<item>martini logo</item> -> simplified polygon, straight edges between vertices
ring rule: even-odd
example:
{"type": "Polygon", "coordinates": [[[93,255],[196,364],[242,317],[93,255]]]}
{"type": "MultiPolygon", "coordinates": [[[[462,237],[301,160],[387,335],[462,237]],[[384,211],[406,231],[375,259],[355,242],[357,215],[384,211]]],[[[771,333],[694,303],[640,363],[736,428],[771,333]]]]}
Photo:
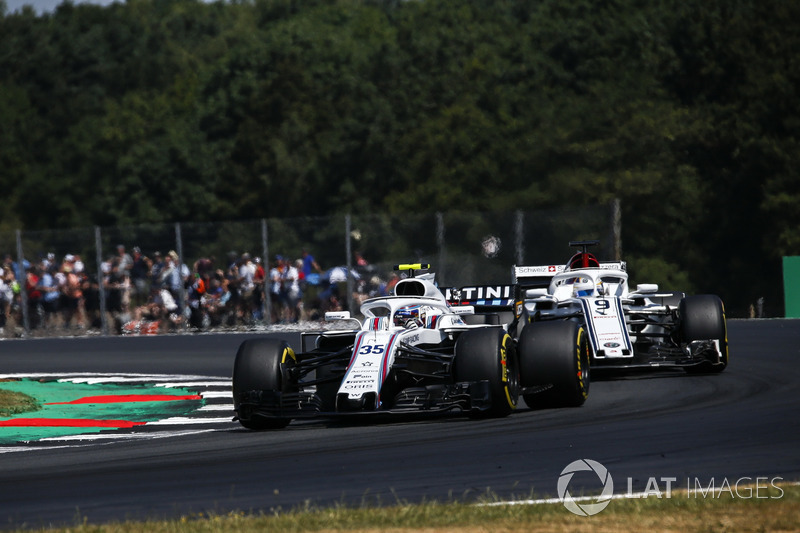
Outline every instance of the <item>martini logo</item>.
{"type": "Polygon", "coordinates": [[[571,462],[561,473],[557,485],[557,490],[560,500],[569,511],[580,516],[592,516],[604,510],[610,502],[613,495],[614,486],[612,477],[606,468],[599,462],[589,459],[582,459],[571,462]],[[580,498],[581,501],[589,500],[593,503],[580,503],[570,494],[569,487],[574,475],[579,472],[593,472],[597,477],[602,487],[601,495],[590,498],[580,498]]]}

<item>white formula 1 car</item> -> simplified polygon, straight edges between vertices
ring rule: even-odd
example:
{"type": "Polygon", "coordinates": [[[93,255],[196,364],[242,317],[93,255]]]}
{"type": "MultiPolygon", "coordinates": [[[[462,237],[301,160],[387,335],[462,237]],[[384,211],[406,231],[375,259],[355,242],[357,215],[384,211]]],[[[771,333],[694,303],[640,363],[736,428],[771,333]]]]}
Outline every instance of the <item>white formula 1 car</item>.
{"type": "Polygon", "coordinates": [[[728,347],[725,312],[721,299],[713,295],[685,295],[681,293],[659,292],[657,284],[638,284],[635,290],[629,290],[626,262],[600,262],[588,250],[589,246],[596,245],[599,241],[577,241],[569,245],[582,248],[564,265],[514,266],[514,285],[516,289],[516,320],[518,325],[563,321],[577,322],[585,327],[589,335],[592,368],[682,367],[689,372],[720,372],[726,368],[728,361],[728,347]]]}
{"type": "Polygon", "coordinates": [[[520,393],[535,406],[537,398],[549,400],[548,405],[581,405],[588,394],[588,347],[582,327],[576,323],[555,323],[542,326],[540,346],[517,341],[500,325],[464,306],[452,308],[435,284],[431,273],[416,275],[414,271],[428,269],[429,264],[397,265],[411,275],[396,284],[392,295],[366,300],[359,308],[364,320],[353,319],[348,312],[329,313],[325,318],[348,321],[353,326],[346,329],[302,333],[302,350],[295,352],[286,341],[265,338],[244,341],[239,348],[233,369],[233,395],[236,417],[244,427],[252,429],[272,429],[285,427],[292,419],[319,416],[391,413],[460,411],[475,416],[503,417],[516,409],[520,393]]]}

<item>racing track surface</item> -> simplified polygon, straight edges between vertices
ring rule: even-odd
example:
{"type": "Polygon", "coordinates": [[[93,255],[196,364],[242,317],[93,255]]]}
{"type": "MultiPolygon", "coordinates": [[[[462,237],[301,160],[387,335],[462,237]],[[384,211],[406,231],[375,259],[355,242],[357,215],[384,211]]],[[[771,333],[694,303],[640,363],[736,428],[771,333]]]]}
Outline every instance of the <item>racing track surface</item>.
{"type": "MultiPolygon", "coordinates": [[[[615,493],[625,493],[629,477],[634,490],[644,490],[649,478],[676,477],[673,488],[685,488],[688,480],[698,480],[706,487],[714,476],[718,487],[724,477],[732,484],[740,477],[779,476],[790,482],[800,480],[800,320],[768,320],[760,321],[730,321],[731,364],[721,376],[687,376],[679,372],[650,373],[593,382],[589,401],[582,408],[534,411],[523,408],[507,419],[478,421],[457,417],[364,424],[319,422],[295,424],[278,432],[250,432],[233,423],[220,423],[214,432],[177,437],[52,448],[23,445],[24,450],[0,454],[0,527],[74,523],[78,514],[93,523],[147,517],[172,517],[201,512],[288,509],[308,501],[317,504],[411,501],[426,499],[472,498],[490,490],[500,498],[554,496],[559,473],[572,461],[588,457],[604,464],[615,479],[615,493]]],[[[235,351],[245,334],[146,338],[107,338],[7,341],[0,343],[0,367],[3,372],[149,372],[230,376],[235,351]]],[[[592,492],[598,492],[597,480],[576,476],[569,488],[574,495],[583,483],[592,492]]]]}

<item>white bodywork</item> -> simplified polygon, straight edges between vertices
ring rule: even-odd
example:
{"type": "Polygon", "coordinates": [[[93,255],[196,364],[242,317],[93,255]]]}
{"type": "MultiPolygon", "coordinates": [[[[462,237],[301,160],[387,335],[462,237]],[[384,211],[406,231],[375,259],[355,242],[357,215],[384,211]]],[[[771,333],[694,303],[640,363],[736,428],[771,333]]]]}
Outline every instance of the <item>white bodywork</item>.
{"type": "MultiPolygon", "coordinates": [[[[602,263],[598,266],[572,269],[564,265],[514,266],[514,283],[523,283],[534,279],[543,285],[549,277],[547,288],[526,289],[519,304],[524,307],[517,312],[523,312],[529,316],[539,315],[543,318],[558,318],[580,314],[584,316],[595,358],[632,358],[636,335],[626,317],[631,306],[635,306],[639,313],[665,314],[669,311],[656,299],[672,296],[668,294],[657,294],[658,286],[654,284],[638,285],[635,291],[629,291],[626,263],[621,261],[602,263]]],[[[652,333],[657,326],[649,325],[638,333],[652,333]]]]}
{"type": "MultiPolygon", "coordinates": [[[[384,381],[394,362],[395,355],[400,344],[412,346],[420,344],[436,345],[457,332],[482,326],[467,325],[459,315],[473,313],[473,308],[452,308],[433,282],[433,275],[424,275],[399,281],[395,288],[395,294],[409,292],[416,294],[372,298],[362,303],[360,311],[364,318],[362,322],[350,317],[348,312],[327,314],[325,319],[347,319],[359,323],[351,358],[337,394],[347,394],[348,399],[357,400],[369,393],[376,393],[380,407],[380,392],[384,381]],[[416,319],[407,318],[408,311],[416,312],[416,319]],[[408,289],[414,283],[413,290],[408,289]]],[[[352,330],[341,330],[341,334],[353,334],[352,330]]],[[[336,335],[335,330],[327,335],[336,335]]]]}

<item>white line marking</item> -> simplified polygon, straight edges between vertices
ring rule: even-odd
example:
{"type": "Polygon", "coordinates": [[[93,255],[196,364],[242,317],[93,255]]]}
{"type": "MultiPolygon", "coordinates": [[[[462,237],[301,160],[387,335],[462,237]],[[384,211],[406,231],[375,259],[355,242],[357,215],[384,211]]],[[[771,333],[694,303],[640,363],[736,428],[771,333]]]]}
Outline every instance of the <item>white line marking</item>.
{"type": "Polygon", "coordinates": [[[62,446],[48,446],[26,447],[19,446],[17,447],[0,447],[0,454],[6,453],[21,452],[37,450],[49,450],[69,448],[71,447],[67,445],[62,446]]]}
{"type": "Polygon", "coordinates": [[[204,398],[232,398],[232,391],[203,391],[200,395],[204,398]]]}
{"type": "MultiPolygon", "coordinates": [[[[563,503],[563,498],[552,498],[521,500],[504,501],[481,504],[476,504],[479,506],[503,506],[548,504],[563,503]]],[[[602,501],[621,499],[645,499],[656,495],[652,492],[643,491],[635,493],[615,494],[608,498],[603,498],[602,501]]],[[[573,501],[601,501],[598,495],[592,496],[573,497],[573,501]]],[[[703,494],[703,491],[699,489],[694,489],[687,492],[687,494],[703,494]]],[[[800,486],[800,481],[788,484],[800,486]]],[[[721,494],[723,490],[720,488],[715,494],[721,494]]]]}
{"type": "Polygon", "coordinates": [[[154,385],[157,388],[194,387],[220,387],[231,388],[231,379],[217,382],[207,381],[194,381],[167,383],[160,383],[154,385]]]}
{"type": "Polygon", "coordinates": [[[90,372],[72,373],[40,373],[20,373],[0,374],[0,379],[15,378],[59,378],[58,381],[68,381],[78,379],[84,379],[101,378],[105,380],[134,381],[160,382],[179,381],[184,380],[224,382],[229,383],[231,379],[221,376],[178,375],[172,374],[148,374],[126,373],[94,373],[90,372]]]}
{"type": "Polygon", "coordinates": [[[211,405],[206,405],[196,410],[197,411],[228,411],[233,412],[234,408],[233,404],[209,404],[211,405]]]}
{"type": "Polygon", "coordinates": [[[89,434],[73,435],[58,437],[51,437],[40,439],[40,441],[88,441],[111,440],[142,440],[164,438],[184,436],[213,432],[213,429],[202,429],[200,430],[173,431],[146,433],[112,434],[89,434]]]}
{"type": "Polygon", "coordinates": [[[224,423],[228,423],[232,421],[232,416],[225,418],[201,418],[179,417],[172,417],[160,420],[145,423],[149,426],[158,425],[182,425],[201,424],[224,423]]]}

